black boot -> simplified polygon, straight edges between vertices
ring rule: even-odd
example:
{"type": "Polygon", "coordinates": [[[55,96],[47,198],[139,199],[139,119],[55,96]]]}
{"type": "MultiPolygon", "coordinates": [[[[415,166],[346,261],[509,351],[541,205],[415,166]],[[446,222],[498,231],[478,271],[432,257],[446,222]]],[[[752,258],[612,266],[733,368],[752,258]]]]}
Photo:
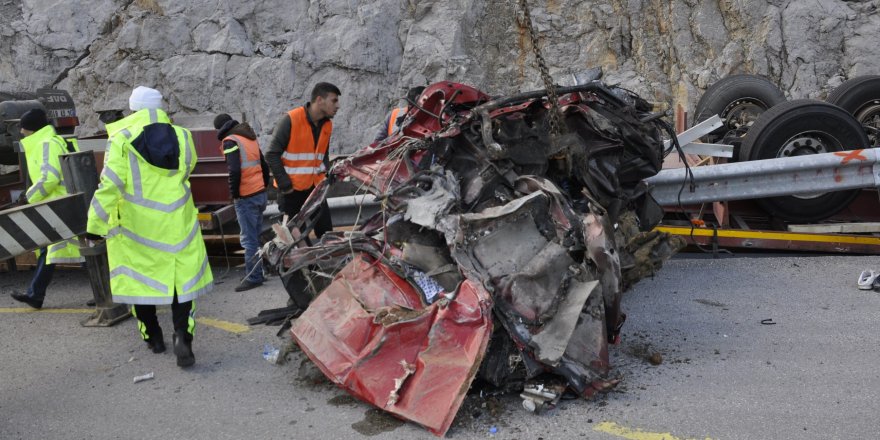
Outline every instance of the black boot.
{"type": "Polygon", "coordinates": [[[191,348],[191,336],[184,331],[176,331],[173,337],[174,352],[177,357],[177,365],[180,367],[185,368],[193,365],[195,361],[194,355],[191,348]]]}
{"type": "Polygon", "coordinates": [[[35,309],[41,309],[43,304],[43,300],[36,300],[24,294],[16,293],[12,293],[11,296],[14,300],[28,304],[31,307],[35,309]]]}
{"type": "Polygon", "coordinates": [[[164,342],[163,335],[161,329],[160,329],[152,335],[146,341],[148,346],[152,351],[154,353],[161,353],[165,352],[166,348],[164,342]]]}

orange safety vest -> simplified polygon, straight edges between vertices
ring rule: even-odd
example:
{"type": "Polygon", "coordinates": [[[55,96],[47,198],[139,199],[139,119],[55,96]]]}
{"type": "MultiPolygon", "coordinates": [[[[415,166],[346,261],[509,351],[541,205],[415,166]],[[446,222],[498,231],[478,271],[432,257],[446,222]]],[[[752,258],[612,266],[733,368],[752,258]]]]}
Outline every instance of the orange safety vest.
{"type": "MultiPolygon", "coordinates": [[[[231,135],[223,139],[224,142],[228,140],[236,143],[240,152],[241,172],[241,176],[239,190],[239,197],[245,197],[256,193],[265,189],[260,158],[260,148],[258,142],[241,136],[231,135]]],[[[226,150],[224,154],[232,151],[226,150]]]]}
{"type": "Polygon", "coordinates": [[[332,132],[332,122],[328,120],[322,126],[317,145],[315,144],[311,125],[308,120],[305,107],[299,107],[288,112],[291,122],[291,129],[289,141],[285,151],[282,155],[282,162],[293,186],[294,190],[303,191],[315,186],[324,180],[326,171],[323,160],[328,150],[330,137],[332,132]]]}
{"type": "Polygon", "coordinates": [[[408,109],[408,105],[404,107],[399,107],[392,110],[389,120],[387,130],[388,136],[392,135],[396,127],[396,121],[401,112],[405,113],[408,109]]]}

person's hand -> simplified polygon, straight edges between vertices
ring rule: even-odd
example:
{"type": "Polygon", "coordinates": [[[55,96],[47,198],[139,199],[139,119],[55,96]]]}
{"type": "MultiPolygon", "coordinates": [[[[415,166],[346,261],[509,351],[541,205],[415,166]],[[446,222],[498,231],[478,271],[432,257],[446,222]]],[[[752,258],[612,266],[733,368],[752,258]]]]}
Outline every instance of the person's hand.
{"type": "Polygon", "coordinates": [[[27,204],[27,200],[26,193],[25,191],[21,191],[18,196],[16,200],[16,203],[20,205],[27,204]]]}
{"type": "Polygon", "coordinates": [[[86,244],[90,247],[94,247],[103,241],[106,237],[90,233],[86,233],[86,244]]]}

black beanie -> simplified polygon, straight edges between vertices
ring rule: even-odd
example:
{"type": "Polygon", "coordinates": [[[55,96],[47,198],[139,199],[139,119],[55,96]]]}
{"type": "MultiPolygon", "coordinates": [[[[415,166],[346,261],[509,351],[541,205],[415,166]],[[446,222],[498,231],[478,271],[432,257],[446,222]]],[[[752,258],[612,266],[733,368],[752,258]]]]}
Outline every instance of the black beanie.
{"type": "Polygon", "coordinates": [[[214,118],[213,123],[215,129],[219,129],[227,122],[231,120],[232,120],[231,116],[225,113],[220,113],[222,114],[219,114],[214,118]]]}
{"type": "Polygon", "coordinates": [[[49,125],[45,112],[41,109],[37,108],[38,109],[31,109],[23,114],[20,119],[20,127],[34,132],[38,131],[47,125],[49,125]]]}

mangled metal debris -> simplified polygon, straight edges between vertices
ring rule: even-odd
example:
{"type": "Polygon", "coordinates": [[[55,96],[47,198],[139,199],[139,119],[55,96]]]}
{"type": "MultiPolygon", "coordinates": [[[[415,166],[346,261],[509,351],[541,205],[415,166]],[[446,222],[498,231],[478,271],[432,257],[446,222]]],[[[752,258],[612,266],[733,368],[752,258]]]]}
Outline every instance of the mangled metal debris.
{"type": "Polygon", "coordinates": [[[500,388],[533,396],[535,408],[555,400],[533,386],[524,389],[527,380],[549,373],[559,377],[568,389],[587,398],[618,383],[610,372],[608,344],[615,341],[626,316],[620,310],[621,293],[632,284],[656,270],[683,245],[683,240],[651,231],[663,214],[641,181],[659,171],[663,154],[662,122],[648,113],[649,105],[634,94],[595,82],[558,90],[565,134],[553,136],[549,129],[549,103],[543,91],[495,99],[464,84],[441,82],[426,88],[424,106],[411,108],[398,134],[363,149],[331,169],[327,180],[316,188],[300,214],[287,225],[292,233],[265,245],[264,258],[278,272],[295,303],[307,308],[291,329],[292,336],[327,377],[357,397],[442,436],[449,428],[475,375],[500,388]],[[345,180],[380,200],[382,210],[351,231],[329,233],[313,246],[307,241],[312,219],[331,186],[345,180]]]}

